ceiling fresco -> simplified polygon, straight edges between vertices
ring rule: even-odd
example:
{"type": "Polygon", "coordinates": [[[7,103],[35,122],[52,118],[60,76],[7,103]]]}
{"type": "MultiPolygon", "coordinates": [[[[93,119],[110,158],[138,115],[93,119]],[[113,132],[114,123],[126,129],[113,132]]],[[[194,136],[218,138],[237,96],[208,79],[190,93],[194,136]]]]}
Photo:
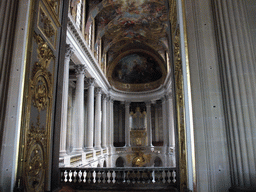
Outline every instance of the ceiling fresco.
{"type": "MultiPolygon", "coordinates": [[[[96,1],[89,1],[89,15],[87,23],[87,33],[90,25],[95,20],[95,50],[101,41],[102,49],[102,54],[107,53],[107,68],[110,68],[113,62],[124,50],[131,49],[145,48],[149,53],[146,58],[144,54],[142,58],[141,53],[135,53],[129,56],[125,56],[125,58],[121,58],[119,65],[116,66],[116,70],[111,70],[113,74],[106,74],[114,80],[118,80],[120,82],[133,84],[147,82],[151,82],[155,80],[154,78],[162,77],[163,75],[159,67],[154,68],[154,74],[149,77],[145,75],[137,79],[130,77],[124,77],[119,80],[117,74],[121,71],[118,67],[122,68],[122,73],[126,73],[123,68],[125,65],[121,63],[133,58],[137,55],[137,61],[131,61],[131,63],[137,62],[137,71],[143,66],[138,63],[147,61],[148,65],[159,66],[161,65],[152,59],[152,55],[156,55],[163,56],[163,53],[168,50],[168,8],[166,5],[166,0],[101,0],[96,1]]],[[[145,71],[152,68],[144,66],[145,71]]],[[[164,61],[165,58],[161,57],[164,61]]]]}
{"type": "Polygon", "coordinates": [[[148,83],[153,82],[159,80],[162,76],[162,72],[160,67],[158,63],[151,57],[150,56],[136,53],[133,53],[122,58],[118,63],[113,71],[112,75],[112,79],[113,79],[120,82],[128,84],[135,84],[148,83]]]}

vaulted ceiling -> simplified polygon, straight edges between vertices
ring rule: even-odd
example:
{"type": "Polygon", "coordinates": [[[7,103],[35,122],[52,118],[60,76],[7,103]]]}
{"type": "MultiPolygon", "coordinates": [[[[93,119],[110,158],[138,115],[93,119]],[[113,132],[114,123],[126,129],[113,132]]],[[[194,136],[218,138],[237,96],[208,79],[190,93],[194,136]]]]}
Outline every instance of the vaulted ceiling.
{"type": "Polygon", "coordinates": [[[111,84],[118,89],[129,91],[142,91],[156,88],[162,84],[167,73],[166,62],[166,52],[168,52],[168,36],[169,32],[168,21],[169,23],[167,0],[89,0],[88,10],[89,14],[88,17],[86,31],[89,31],[89,27],[94,21],[95,25],[95,35],[94,46],[96,51],[97,46],[101,44],[101,53],[107,55],[107,76],[111,84]]]}

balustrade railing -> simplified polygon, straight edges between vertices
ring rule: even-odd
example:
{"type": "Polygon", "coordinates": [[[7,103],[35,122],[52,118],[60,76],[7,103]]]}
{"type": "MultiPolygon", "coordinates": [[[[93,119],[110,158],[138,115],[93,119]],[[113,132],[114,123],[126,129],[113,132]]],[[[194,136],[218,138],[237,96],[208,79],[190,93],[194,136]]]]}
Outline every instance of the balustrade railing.
{"type": "Polygon", "coordinates": [[[176,175],[176,168],[60,168],[61,180],[61,186],[70,185],[78,189],[91,188],[89,189],[105,188],[112,189],[118,187],[125,186],[126,188],[130,186],[134,187],[136,186],[142,188],[150,188],[150,186],[167,189],[169,188],[176,189],[178,185],[176,184],[178,183],[176,175]]]}

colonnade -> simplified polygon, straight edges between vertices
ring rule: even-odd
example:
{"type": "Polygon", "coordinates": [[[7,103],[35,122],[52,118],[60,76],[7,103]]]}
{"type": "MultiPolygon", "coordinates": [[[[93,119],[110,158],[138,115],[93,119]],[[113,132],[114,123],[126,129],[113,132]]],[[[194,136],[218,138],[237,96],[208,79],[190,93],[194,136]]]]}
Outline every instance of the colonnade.
{"type": "Polygon", "coordinates": [[[76,79],[74,99],[72,108],[72,112],[68,111],[68,102],[69,94],[72,94],[69,89],[69,68],[70,58],[73,52],[69,45],[67,45],[66,50],[66,55],[64,65],[63,93],[61,121],[60,153],[60,156],[64,156],[67,155],[67,143],[73,148],[71,153],[81,153],[85,151],[91,151],[95,149],[99,150],[108,147],[113,147],[113,132],[111,127],[113,126],[113,99],[101,91],[103,90],[99,87],[95,87],[95,78],[85,78],[85,73],[86,65],[80,64],[74,66],[76,74],[76,79]],[[66,134],[69,132],[68,129],[71,129],[71,133],[72,137],[71,142],[68,142],[70,136],[66,134]],[[73,113],[72,124],[68,123],[71,119],[70,113],[73,113]],[[84,96],[85,90],[85,86],[87,89],[87,93],[86,97],[84,96]],[[85,101],[84,97],[88,99],[85,101]]]}
{"type": "MultiPolygon", "coordinates": [[[[64,156],[67,155],[67,148],[71,148],[68,152],[77,153],[76,154],[95,150],[99,150],[107,148],[113,148],[115,139],[114,132],[114,115],[117,115],[121,119],[118,123],[118,140],[122,140],[123,133],[125,137],[125,147],[131,147],[131,142],[130,133],[131,129],[130,124],[130,111],[131,101],[128,100],[122,103],[124,106],[124,115],[114,113],[114,101],[112,97],[103,92],[102,88],[95,86],[95,79],[85,77],[86,66],[82,64],[78,64],[74,66],[76,75],[76,82],[74,88],[74,96],[71,107],[68,107],[68,100],[70,92],[69,87],[69,68],[70,58],[73,52],[71,47],[67,44],[64,66],[63,93],[62,108],[61,131],[60,152],[60,156],[64,156]],[[124,130],[122,130],[123,122],[124,120],[124,130]],[[72,124],[68,123],[72,118],[72,124]],[[71,110],[72,107],[72,113],[67,109],[71,110]],[[85,88],[87,89],[86,94],[85,93],[85,88]]],[[[147,121],[147,143],[148,147],[153,147],[153,141],[162,141],[164,147],[173,148],[175,147],[175,138],[173,118],[174,113],[172,95],[168,94],[160,98],[161,102],[157,101],[145,101],[147,114],[146,123],[147,121]],[[152,121],[152,115],[153,115],[154,125],[152,121]],[[154,110],[151,109],[153,105],[154,110]]]]}
{"type": "MultiPolygon", "coordinates": [[[[146,119],[145,117],[146,124],[147,146],[152,147],[154,146],[153,142],[158,146],[175,147],[174,124],[174,114],[172,94],[168,94],[163,96],[160,100],[156,101],[145,101],[146,119]]],[[[137,105],[130,101],[123,102],[119,102],[115,103],[114,118],[115,126],[114,124],[114,129],[115,135],[114,142],[117,147],[123,146],[126,147],[130,147],[131,143],[130,132],[132,128],[131,122],[131,118],[130,114],[132,105],[137,105]]]]}

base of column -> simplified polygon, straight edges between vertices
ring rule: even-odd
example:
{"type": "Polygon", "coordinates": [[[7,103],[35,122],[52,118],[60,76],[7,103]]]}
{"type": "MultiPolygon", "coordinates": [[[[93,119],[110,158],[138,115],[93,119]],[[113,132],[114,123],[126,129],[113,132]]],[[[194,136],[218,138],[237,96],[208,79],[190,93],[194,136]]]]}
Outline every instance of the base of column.
{"type": "Polygon", "coordinates": [[[96,146],[95,145],[94,150],[101,150],[102,149],[101,146],[96,146]]]}
{"type": "Polygon", "coordinates": [[[92,147],[86,147],[85,150],[85,152],[92,151],[94,151],[94,148],[92,147]]]}
{"type": "Polygon", "coordinates": [[[73,148],[72,154],[73,153],[81,153],[85,151],[81,148],[73,148]]]}
{"type": "Polygon", "coordinates": [[[63,150],[59,152],[59,156],[62,157],[66,156],[67,155],[66,150],[63,150]]]}

